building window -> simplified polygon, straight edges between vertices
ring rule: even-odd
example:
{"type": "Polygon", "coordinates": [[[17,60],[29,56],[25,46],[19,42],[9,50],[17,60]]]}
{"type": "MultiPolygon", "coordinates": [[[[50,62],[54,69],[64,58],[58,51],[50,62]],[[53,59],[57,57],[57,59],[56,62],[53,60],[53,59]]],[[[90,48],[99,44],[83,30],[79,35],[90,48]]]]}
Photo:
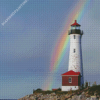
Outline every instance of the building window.
{"type": "Polygon", "coordinates": [[[74,40],[76,38],[74,34],[74,40]]]}
{"type": "Polygon", "coordinates": [[[72,79],[73,78],[69,77],[69,83],[72,83],[72,79]]]}
{"type": "Polygon", "coordinates": [[[75,53],[75,48],[73,52],[75,53]]]}

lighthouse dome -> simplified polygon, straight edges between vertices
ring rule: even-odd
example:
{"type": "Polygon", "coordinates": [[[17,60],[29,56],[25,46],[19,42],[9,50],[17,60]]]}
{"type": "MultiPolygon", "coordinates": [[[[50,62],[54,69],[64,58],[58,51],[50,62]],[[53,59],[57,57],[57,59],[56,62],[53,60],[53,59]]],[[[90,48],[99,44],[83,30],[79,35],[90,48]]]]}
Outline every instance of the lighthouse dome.
{"type": "Polygon", "coordinates": [[[77,23],[77,20],[75,20],[75,22],[70,26],[81,26],[81,25],[77,23]]]}
{"type": "Polygon", "coordinates": [[[75,20],[75,21],[71,26],[71,31],[70,29],[68,33],[69,35],[72,34],[78,34],[83,35],[83,30],[81,33],[80,27],[81,25],[77,23],[77,20],[75,20]]]}

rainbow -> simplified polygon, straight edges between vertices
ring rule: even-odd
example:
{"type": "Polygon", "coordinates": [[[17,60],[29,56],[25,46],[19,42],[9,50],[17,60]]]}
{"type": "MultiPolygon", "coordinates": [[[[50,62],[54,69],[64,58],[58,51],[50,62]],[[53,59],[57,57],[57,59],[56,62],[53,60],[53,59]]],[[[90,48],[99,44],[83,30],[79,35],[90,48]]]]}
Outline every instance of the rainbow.
{"type": "Polygon", "coordinates": [[[68,30],[70,30],[70,25],[75,21],[73,20],[77,20],[79,22],[80,20],[83,16],[85,12],[85,10],[87,7],[90,1],[91,0],[84,0],[84,2],[81,0],[79,0],[76,5],[77,6],[73,7],[72,11],[70,13],[65,22],[65,26],[64,26],[63,30],[59,36],[56,43],[55,42],[55,46],[51,55],[51,61],[50,68],[50,72],[53,73],[53,75],[49,75],[49,78],[48,76],[45,82],[45,85],[44,90],[51,90],[54,82],[54,77],[54,73],[56,73],[60,66],[59,66],[61,62],[64,57],[69,44],[69,41],[68,30]]]}

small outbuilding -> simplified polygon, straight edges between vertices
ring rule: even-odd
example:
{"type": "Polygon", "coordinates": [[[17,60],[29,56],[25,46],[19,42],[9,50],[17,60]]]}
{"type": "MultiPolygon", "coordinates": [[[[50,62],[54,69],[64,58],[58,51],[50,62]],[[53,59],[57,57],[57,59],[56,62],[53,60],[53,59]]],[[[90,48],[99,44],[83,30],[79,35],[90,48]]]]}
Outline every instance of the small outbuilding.
{"type": "Polygon", "coordinates": [[[80,88],[80,83],[81,77],[80,72],[75,72],[72,70],[71,70],[63,74],[62,75],[62,91],[65,91],[76,90],[80,88]]]}

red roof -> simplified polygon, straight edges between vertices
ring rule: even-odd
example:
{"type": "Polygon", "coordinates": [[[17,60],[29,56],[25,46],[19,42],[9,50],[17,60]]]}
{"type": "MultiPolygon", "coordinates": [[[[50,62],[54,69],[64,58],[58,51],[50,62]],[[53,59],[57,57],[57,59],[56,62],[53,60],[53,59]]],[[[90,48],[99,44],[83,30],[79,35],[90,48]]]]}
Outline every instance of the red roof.
{"type": "Polygon", "coordinates": [[[75,72],[72,70],[69,71],[61,75],[80,75],[80,72],[75,72]]]}
{"type": "Polygon", "coordinates": [[[59,90],[57,89],[52,89],[52,91],[59,90]]]}
{"type": "Polygon", "coordinates": [[[77,20],[75,20],[75,22],[70,26],[81,26],[81,25],[77,23],[77,20]]]}

